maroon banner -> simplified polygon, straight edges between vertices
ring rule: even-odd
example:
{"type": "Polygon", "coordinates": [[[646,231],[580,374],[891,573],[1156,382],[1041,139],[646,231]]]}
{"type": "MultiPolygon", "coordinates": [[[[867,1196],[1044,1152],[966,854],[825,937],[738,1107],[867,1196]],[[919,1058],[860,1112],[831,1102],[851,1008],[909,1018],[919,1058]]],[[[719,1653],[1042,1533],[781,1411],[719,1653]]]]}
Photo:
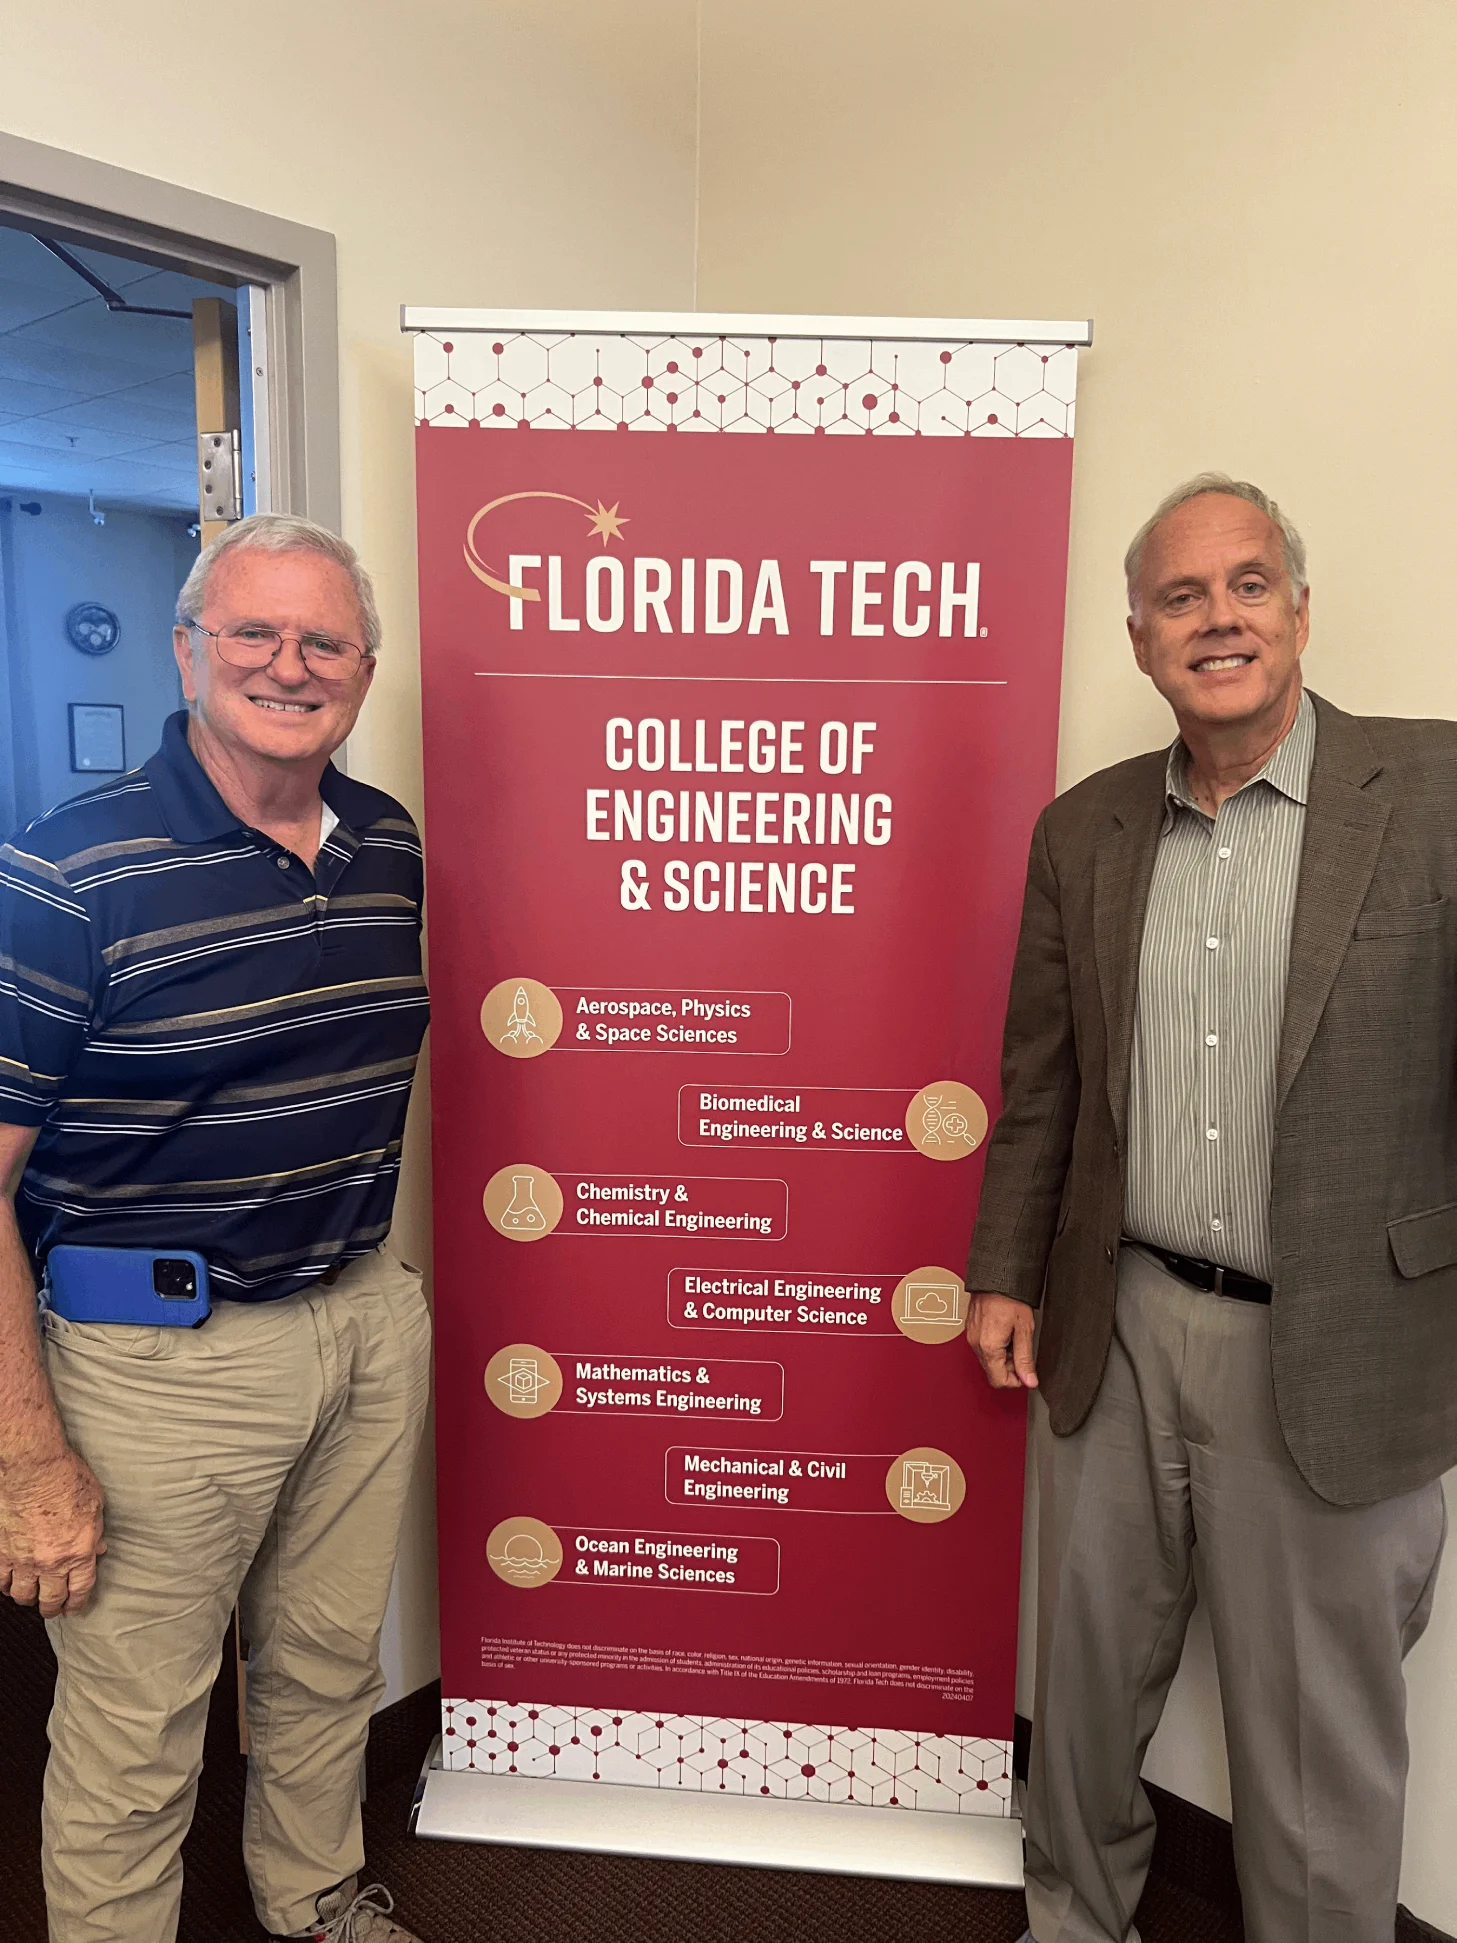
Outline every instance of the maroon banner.
{"type": "Polygon", "coordinates": [[[432,408],[417,434],[429,896],[444,1693],[473,1734],[489,1695],[625,1714],[849,1725],[1011,1740],[1024,1435],[1022,1399],[990,1393],[965,1343],[964,1269],[988,1125],[998,1108],[999,1044],[1029,833],[1054,784],[1071,438],[644,436],[492,423],[480,392],[477,429],[432,408]]]}

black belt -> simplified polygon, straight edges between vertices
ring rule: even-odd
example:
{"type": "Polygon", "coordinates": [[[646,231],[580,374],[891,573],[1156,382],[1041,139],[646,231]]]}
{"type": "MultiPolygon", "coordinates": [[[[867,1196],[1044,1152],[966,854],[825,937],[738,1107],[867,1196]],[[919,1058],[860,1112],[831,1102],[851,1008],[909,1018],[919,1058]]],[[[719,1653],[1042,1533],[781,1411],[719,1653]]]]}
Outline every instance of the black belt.
{"type": "Polygon", "coordinates": [[[1271,1285],[1243,1273],[1200,1258],[1192,1258],[1126,1237],[1127,1241],[1151,1254],[1175,1277],[1200,1290],[1245,1301],[1269,1305],[1272,1298],[1271,1285]]]}

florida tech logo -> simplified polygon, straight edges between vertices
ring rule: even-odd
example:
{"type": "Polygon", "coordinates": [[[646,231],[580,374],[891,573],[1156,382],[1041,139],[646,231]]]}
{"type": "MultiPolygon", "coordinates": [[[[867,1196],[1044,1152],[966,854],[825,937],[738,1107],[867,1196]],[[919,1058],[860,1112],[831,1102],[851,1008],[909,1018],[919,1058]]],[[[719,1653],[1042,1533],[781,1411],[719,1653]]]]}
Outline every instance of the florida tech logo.
{"type": "Polygon", "coordinates": [[[801,630],[827,636],[979,639],[980,565],[974,561],[823,559],[793,560],[687,556],[670,560],[653,554],[627,554],[624,527],[631,522],[619,508],[558,491],[531,489],[501,495],[475,511],[466,528],[462,555],[472,576],[508,602],[510,630],[524,629],[527,607],[545,608],[544,631],[681,635],[790,634],[792,610],[801,630]],[[529,500],[577,508],[587,521],[587,540],[601,539],[602,551],[590,551],[585,561],[569,539],[563,551],[506,552],[503,571],[482,552],[484,524],[500,510],[529,500]],[[545,570],[545,589],[533,582],[545,570]]]}
{"type": "MultiPolygon", "coordinates": [[[[610,539],[619,539],[627,518],[619,516],[618,504],[608,508],[599,500],[595,509],[587,502],[572,495],[544,490],[529,490],[504,495],[493,500],[476,512],[467,528],[464,546],[464,557],[471,572],[489,588],[515,601],[540,602],[540,591],[500,577],[481,556],[476,543],[478,529],[491,513],[508,504],[526,500],[550,500],[581,508],[588,520],[590,535],[601,538],[605,550],[610,539]]],[[[531,556],[510,556],[513,563],[539,565],[539,559],[531,556]]],[[[513,610],[513,622],[519,625],[519,610],[513,610]]]]}

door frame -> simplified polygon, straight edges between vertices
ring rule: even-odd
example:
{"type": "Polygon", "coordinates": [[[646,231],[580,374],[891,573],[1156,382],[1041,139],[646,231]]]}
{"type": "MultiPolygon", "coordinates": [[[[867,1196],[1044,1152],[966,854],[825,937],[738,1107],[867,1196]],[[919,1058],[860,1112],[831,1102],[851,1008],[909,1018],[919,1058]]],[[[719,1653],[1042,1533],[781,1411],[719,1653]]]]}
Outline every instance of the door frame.
{"type": "Polygon", "coordinates": [[[0,133],[0,224],[12,227],[40,226],[60,240],[107,251],[211,281],[232,281],[261,289],[266,331],[268,425],[259,445],[267,451],[269,509],[306,516],[337,532],[341,522],[336,245],[333,235],[166,181],[10,134],[0,133]]]}

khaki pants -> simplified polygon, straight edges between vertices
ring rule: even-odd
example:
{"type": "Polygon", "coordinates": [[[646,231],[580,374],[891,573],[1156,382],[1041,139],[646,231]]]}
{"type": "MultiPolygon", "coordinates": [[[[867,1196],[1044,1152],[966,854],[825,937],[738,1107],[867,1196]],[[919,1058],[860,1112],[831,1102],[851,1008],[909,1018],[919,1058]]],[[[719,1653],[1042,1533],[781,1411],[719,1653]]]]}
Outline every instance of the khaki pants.
{"type": "Polygon", "coordinates": [[[252,1654],[248,1678],[249,1763],[243,1851],[258,1917],[266,1930],[288,1934],[313,1920],[315,1896],[363,1867],[358,1778],[371,1713],[383,1686],[376,1649],[393,1570],[400,1515],[427,1404],[430,1329],[419,1275],[381,1251],[350,1264],[333,1285],[262,1305],[222,1302],[200,1330],[75,1324],[44,1315],[46,1362],[68,1435],[103,1485],[107,1544],[94,1601],[84,1614],[48,1622],[59,1668],[44,1794],[43,1855],[51,1943],[173,1943],[181,1893],[180,1847],[193,1813],[208,1705],[232,1606],[240,1599],[252,1654]]]}
{"type": "Polygon", "coordinates": [[[1125,1943],[1151,1858],[1155,1821],[1139,1773],[1176,1669],[1195,1596],[1191,1559],[1199,1548],[1220,1680],[1234,1810],[1234,1841],[1248,1943],[1391,1943],[1395,1922],[1407,1759],[1402,1659],[1426,1627],[1446,1528],[1440,1482],[1373,1505],[1341,1509],[1318,1498],[1297,1471],[1280,1434],[1271,1381],[1268,1308],[1193,1291],[1140,1250],[1122,1249],[1115,1334],[1102,1388],[1087,1423],[1068,1439],[1054,1437],[1040,1404],[1033,1415],[1040,1502],[1037,1691],[1026,1819],[1028,1912],[1036,1943],[1125,1943]]]}

